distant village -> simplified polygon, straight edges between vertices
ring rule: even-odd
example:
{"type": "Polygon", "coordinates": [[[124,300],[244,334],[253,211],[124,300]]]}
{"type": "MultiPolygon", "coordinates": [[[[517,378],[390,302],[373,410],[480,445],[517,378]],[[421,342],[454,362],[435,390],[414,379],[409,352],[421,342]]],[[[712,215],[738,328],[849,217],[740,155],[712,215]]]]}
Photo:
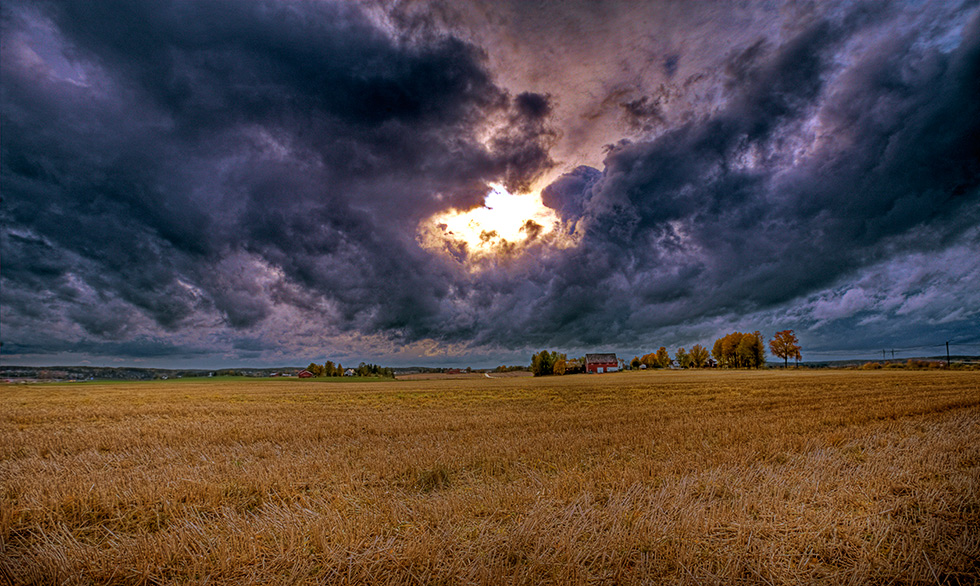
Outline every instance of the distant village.
{"type": "MultiPolygon", "coordinates": [[[[736,331],[716,340],[710,353],[703,345],[697,343],[688,350],[682,347],[677,349],[672,358],[666,347],[662,346],[654,352],[633,358],[628,361],[618,357],[613,353],[591,353],[579,358],[571,358],[556,352],[542,351],[532,356],[531,369],[535,376],[560,375],[579,373],[601,374],[623,370],[707,368],[762,368],[766,362],[766,341],[759,331],[744,333],[736,331]]],[[[802,358],[800,345],[793,330],[785,330],[776,333],[769,343],[769,350],[776,356],[785,360],[785,365],[791,358],[798,363],[802,358]]]]}
{"type": "Polygon", "coordinates": [[[302,378],[333,377],[362,377],[385,378],[395,378],[395,372],[393,368],[388,368],[373,364],[360,363],[356,368],[345,368],[339,363],[335,364],[329,360],[322,364],[310,363],[306,368],[298,372],[297,377],[302,378]]]}
{"type": "MultiPolygon", "coordinates": [[[[109,381],[116,380],[166,380],[239,377],[316,379],[320,378],[381,379],[393,380],[397,377],[422,377],[430,375],[480,375],[489,376],[512,373],[528,373],[538,376],[585,374],[603,374],[621,371],[657,369],[744,368],[766,368],[766,346],[772,355],[783,360],[783,368],[788,366],[791,359],[798,368],[802,358],[801,349],[793,330],[777,331],[768,344],[759,331],[749,333],[734,332],[715,341],[710,352],[699,343],[689,349],[677,348],[672,355],[664,345],[654,352],[626,359],[609,352],[588,353],[583,356],[570,358],[565,354],[544,350],[532,355],[529,365],[500,366],[486,369],[417,366],[387,367],[360,362],[357,367],[345,367],[328,360],[323,364],[310,363],[306,368],[290,367],[212,369],[172,369],[98,366],[0,366],[0,381],[8,383],[109,381]]],[[[980,369],[980,357],[957,355],[947,357],[882,359],[877,361],[851,360],[806,363],[807,368],[844,368],[877,369],[885,368],[928,369],[948,368],[965,369],[980,369]]]]}

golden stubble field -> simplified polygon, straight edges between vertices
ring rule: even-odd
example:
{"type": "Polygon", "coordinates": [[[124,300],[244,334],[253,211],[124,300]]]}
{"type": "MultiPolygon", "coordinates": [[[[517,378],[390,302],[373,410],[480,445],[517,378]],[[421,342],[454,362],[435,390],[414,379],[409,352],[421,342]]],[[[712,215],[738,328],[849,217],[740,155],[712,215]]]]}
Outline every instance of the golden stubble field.
{"type": "Polygon", "coordinates": [[[648,372],[568,377],[414,381],[364,384],[287,381],[1,386],[0,395],[0,582],[34,584],[975,584],[980,572],[980,379],[978,372],[776,372],[648,372]]]}

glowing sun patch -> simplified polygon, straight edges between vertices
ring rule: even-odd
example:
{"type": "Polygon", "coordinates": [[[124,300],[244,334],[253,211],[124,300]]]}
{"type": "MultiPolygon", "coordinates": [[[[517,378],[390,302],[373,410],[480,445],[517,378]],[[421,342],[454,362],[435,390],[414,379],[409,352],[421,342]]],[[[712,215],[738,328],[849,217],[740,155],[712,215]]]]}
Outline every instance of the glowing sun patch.
{"type": "Polygon", "coordinates": [[[427,249],[445,251],[460,260],[477,260],[483,258],[515,255],[537,244],[563,248],[574,244],[573,240],[565,230],[555,211],[542,203],[540,193],[511,194],[500,184],[490,183],[491,190],[485,197],[484,205],[467,211],[453,210],[436,214],[421,223],[419,231],[419,242],[427,249]]]}

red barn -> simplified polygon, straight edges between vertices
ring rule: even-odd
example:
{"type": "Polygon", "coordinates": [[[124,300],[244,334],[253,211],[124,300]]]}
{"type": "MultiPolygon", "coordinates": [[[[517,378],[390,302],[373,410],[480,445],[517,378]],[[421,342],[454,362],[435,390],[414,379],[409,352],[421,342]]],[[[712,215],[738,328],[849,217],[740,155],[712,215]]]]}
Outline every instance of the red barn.
{"type": "Polygon", "coordinates": [[[619,369],[619,364],[615,353],[606,353],[604,354],[586,354],[585,369],[587,373],[599,373],[614,372],[619,369]]]}
{"type": "Polygon", "coordinates": [[[300,378],[309,378],[313,377],[313,375],[310,371],[306,370],[303,370],[299,372],[297,376],[300,378]]]}

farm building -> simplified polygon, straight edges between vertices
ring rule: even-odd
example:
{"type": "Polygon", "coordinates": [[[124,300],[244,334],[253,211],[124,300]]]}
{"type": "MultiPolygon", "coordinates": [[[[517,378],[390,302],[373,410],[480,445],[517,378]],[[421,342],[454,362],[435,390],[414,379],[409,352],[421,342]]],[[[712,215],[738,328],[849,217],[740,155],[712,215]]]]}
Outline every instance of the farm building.
{"type": "Polygon", "coordinates": [[[302,370],[296,375],[300,378],[309,378],[313,377],[313,375],[310,371],[306,370],[302,370]]]}
{"type": "Polygon", "coordinates": [[[586,354],[585,369],[587,373],[597,373],[614,372],[619,370],[619,363],[614,353],[606,353],[604,354],[586,354]]]}

